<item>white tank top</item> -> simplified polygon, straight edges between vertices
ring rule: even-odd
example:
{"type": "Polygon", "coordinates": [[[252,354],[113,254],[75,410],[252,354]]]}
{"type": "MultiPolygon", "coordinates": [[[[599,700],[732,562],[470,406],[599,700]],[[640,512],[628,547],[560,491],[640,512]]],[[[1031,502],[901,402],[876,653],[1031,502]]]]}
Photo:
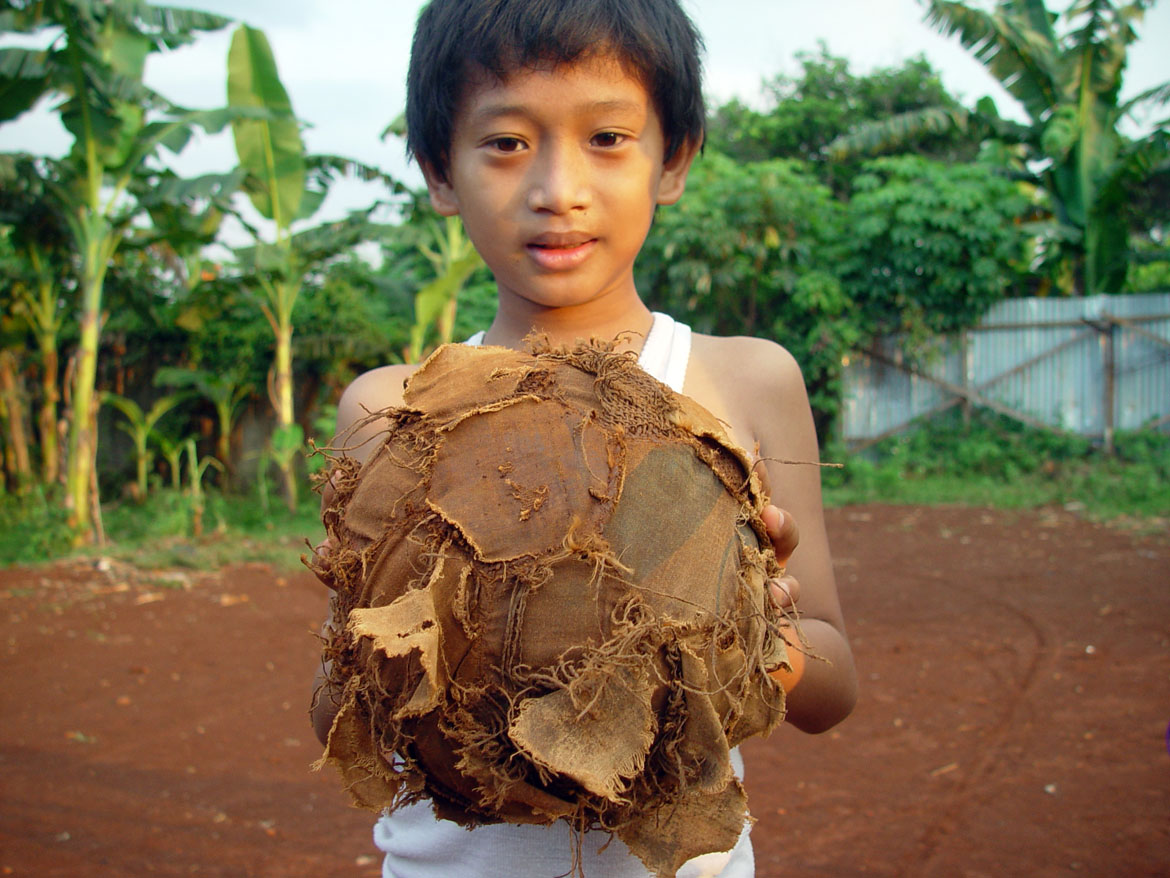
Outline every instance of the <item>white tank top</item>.
{"type": "MultiPolygon", "coordinates": [[[[382,872],[384,878],[551,878],[572,874],[574,840],[569,826],[561,820],[549,826],[494,824],[468,830],[451,821],[436,819],[428,801],[422,801],[382,816],[374,826],[374,843],[385,855],[382,872]]],[[[677,392],[682,391],[691,347],[691,328],[662,313],[656,312],[638,362],[650,374],[677,392]]],[[[602,832],[586,833],[581,851],[583,872],[586,878],[653,878],[622,841],[602,832]]],[[[746,824],[736,845],[731,852],[708,854],[686,862],[677,874],[677,878],[753,878],[754,858],[746,824]]],[[[731,764],[737,776],[743,778],[743,761],[737,747],[731,751],[731,764]]],[[[468,339],[466,344],[482,344],[483,331],[468,339]]]]}
{"type": "MultiPolygon", "coordinates": [[[[653,312],[653,321],[639,357],[639,365],[651,375],[677,392],[682,392],[691,347],[691,330],[689,326],[678,322],[665,313],[653,312]]],[[[487,332],[481,330],[467,339],[464,343],[470,345],[481,345],[487,332]]]]}

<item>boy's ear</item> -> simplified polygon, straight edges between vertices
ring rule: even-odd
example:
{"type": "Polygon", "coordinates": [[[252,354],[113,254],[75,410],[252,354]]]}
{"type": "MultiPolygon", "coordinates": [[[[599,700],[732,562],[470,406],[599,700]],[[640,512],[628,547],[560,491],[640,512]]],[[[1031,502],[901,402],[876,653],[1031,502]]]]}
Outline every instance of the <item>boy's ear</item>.
{"type": "Polygon", "coordinates": [[[678,147],[674,154],[664,165],[658,188],[657,203],[663,205],[668,205],[677,202],[684,192],[687,176],[691,166],[701,147],[701,142],[697,143],[689,139],[678,147]]]}
{"type": "Polygon", "coordinates": [[[425,179],[431,204],[440,215],[445,217],[458,215],[459,211],[458,201],[454,190],[449,181],[449,175],[440,175],[430,163],[420,161],[419,164],[425,179]]]}

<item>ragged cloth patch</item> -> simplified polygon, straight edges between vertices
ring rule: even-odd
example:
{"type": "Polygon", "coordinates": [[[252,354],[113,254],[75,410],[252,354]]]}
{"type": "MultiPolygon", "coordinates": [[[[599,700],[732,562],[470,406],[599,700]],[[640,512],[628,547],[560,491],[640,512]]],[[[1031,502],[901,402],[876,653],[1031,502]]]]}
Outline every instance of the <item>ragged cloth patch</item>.
{"type": "Polygon", "coordinates": [[[342,454],[329,470],[337,501],[323,515],[333,550],[313,560],[316,573],[335,590],[334,619],[323,649],[341,705],[321,761],[335,763],[356,803],[378,812],[429,796],[439,816],[470,826],[501,821],[546,824],[562,818],[578,828],[613,831],[658,876],[672,875],[687,858],[734,847],[747,815],[745,795],[730,767],[729,749],[751,735],[768,733],[783,717],[783,692],[766,672],[788,663],[765,581],[780,572],[759,514],[765,503],[749,459],[708,411],[645,374],[632,356],[595,342],[561,350],[536,339],[530,353],[490,347],[443,346],[409,379],[402,407],[378,413],[386,436],[364,465],[342,454]]]}

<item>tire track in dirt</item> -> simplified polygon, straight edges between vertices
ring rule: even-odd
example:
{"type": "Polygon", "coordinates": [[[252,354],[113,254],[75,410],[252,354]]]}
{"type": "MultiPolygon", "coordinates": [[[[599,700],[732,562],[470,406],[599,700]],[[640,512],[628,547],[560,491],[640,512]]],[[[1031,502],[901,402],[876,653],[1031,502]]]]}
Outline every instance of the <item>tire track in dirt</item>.
{"type": "MultiPolygon", "coordinates": [[[[1009,739],[1021,750],[1027,750],[1030,734],[1024,732],[1021,717],[1027,709],[1028,697],[1044,673],[1053,669],[1059,660],[1060,650],[1055,631],[1051,631],[1030,611],[1002,598],[983,596],[983,603],[1000,608],[1022,623],[1031,636],[1033,643],[1024,663],[1024,669],[1010,689],[1005,688],[1000,701],[1003,707],[999,720],[987,729],[979,746],[980,754],[940,805],[937,817],[925,827],[915,849],[907,857],[898,874],[930,877],[947,851],[947,843],[963,825],[965,813],[972,807],[991,799],[993,782],[1007,772],[1014,757],[1005,751],[1009,739]]],[[[990,667],[987,671],[1000,683],[1008,684],[990,667]]],[[[1013,652],[1020,656],[1018,645],[1012,641],[1013,652]]]]}

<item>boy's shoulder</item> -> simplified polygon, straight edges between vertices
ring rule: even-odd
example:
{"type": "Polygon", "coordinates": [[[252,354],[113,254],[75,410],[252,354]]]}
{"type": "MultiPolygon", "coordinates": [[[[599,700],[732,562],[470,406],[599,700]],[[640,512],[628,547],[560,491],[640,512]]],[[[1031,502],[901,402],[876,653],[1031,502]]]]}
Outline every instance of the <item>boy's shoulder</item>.
{"type": "Polygon", "coordinates": [[[787,458],[797,451],[807,454],[807,448],[795,446],[798,438],[791,426],[812,423],[807,394],[800,368],[790,353],[782,346],[769,340],[751,337],[721,337],[695,333],[692,337],[692,352],[686,380],[686,392],[726,424],[732,437],[744,448],[763,447],[767,453],[787,458]]]}
{"type": "Polygon", "coordinates": [[[381,425],[373,423],[354,429],[358,425],[368,420],[370,415],[388,408],[402,406],[405,381],[418,369],[417,365],[396,364],[379,367],[359,375],[347,387],[338,403],[337,422],[337,436],[354,449],[352,454],[360,459],[373,450],[367,440],[381,431],[381,425]]]}
{"type": "Polygon", "coordinates": [[[718,336],[694,333],[692,337],[692,364],[711,380],[723,384],[730,384],[748,389],[773,389],[780,390],[795,384],[803,388],[804,384],[800,366],[790,352],[781,345],[768,339],[746,336],[718,336]]]}
{"type": "Polygon", "coordinates": [[[361,374],[350,383],[344,392],[339,403],[339,410],[347,408],[377,410],[402,404],[404,384],[411,374],[417,370],[418,366],[410,364],[394,364],[376,368],[361,374]]]}

